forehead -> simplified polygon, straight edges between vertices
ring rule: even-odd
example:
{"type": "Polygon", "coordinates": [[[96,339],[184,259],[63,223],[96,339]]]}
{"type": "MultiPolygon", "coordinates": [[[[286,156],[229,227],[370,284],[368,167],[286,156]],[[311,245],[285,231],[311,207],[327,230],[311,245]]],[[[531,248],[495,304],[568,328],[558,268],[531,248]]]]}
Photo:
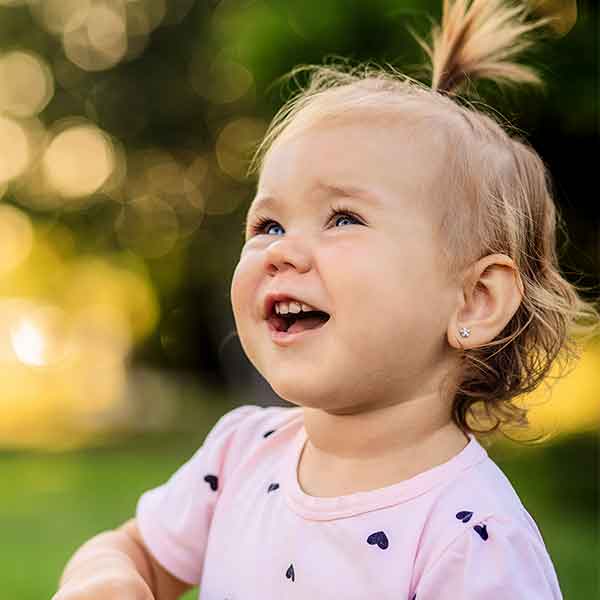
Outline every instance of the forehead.
{"type": "Polygon", "coordinates": [[[402,123],[390,117],[385,118],[335,123],[322,123],[301,131],[284,132],[267,152],[259,178],[257,196],[249,209],[249,213],[257,209],[266,197],[287,200],[294,196],[303,197],[308,193],[350,190],[356,196],[371,194],[389,201],[400,198],[413,205],[421,204],[436,180],[436,173],[443,167],[446,147],[439,132],[434,129],[428,133],[427,126],[402,123]]]}

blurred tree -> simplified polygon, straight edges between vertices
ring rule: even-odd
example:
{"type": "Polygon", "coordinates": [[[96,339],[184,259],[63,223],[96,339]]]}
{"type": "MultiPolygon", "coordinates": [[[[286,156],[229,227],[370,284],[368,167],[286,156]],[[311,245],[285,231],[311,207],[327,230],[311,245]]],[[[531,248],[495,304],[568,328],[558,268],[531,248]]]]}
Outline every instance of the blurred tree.
{"type": "MultiPolygon", "coordinates": [[[[255,183],[242,177],[249,151],[290,89],[272,83],[297,64],[319,62],[332,55],[391,64],[413,76],[422,76],[423,53],[408,28],[427,38],[432,19],[440,20],[441,0],[287,0],[172,1],[156,0],[59,2],[55,0],[0,0],[0,51],[25,50],[47,65],[53,87],[52,96],[36,118],[47,134],[36,137],[27,168],[8,185],[3,201],[23,209],[35,223],[67,227],[74,234],[77,253],[102,255],[116,251],[137,255],[145,264],[160,301],[161,313],[156,329],[133,347],[132,362],[186,370],[217,384],[255,382],[262,394],[271,394],[244,357],[234,335],[229,299],[229,282],[241,248],[243,220],[255,183]],[[60,153],[59,134],[71,133],[76,124],[88,137],[60,153]],[[98,171],[98,152],[107,152],[106,172],[98,171]],[[79,179],[72,183],[73,171],[79,171],[79,179]],[[55,142],[52,153],[48,149],[48,140],[55,142]]],[[[566,221],[569,239],[560,239],[564,249],[562,260],[568,276],[585,285],[597,285],[600,268],[598,237],[598,204],[588,191],[594,188],[597,110],[597,3],[587,0],[578,2],[578,21],[566,23],[572,29],[544,39],[526,60],[541,71],[547,84],[546,94],[524,88],[509,92],[482,83],[482,97],[527,135],[554,175],[558,202],[566,221]]]]}

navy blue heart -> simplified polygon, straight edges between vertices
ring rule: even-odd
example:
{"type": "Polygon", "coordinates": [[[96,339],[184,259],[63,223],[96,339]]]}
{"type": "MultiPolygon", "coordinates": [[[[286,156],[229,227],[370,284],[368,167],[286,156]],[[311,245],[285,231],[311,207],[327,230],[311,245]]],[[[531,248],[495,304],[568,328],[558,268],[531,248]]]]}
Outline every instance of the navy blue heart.
{"type": "Polygon", "coordinates": [[[473,515],[473,512],[469,511],[460,511],[455,515],[457,519],[462,520],[463,524],[469,521],[473,515]]]}
{"type": "Polygon", "coordinates": [[[477,525],[473,526],[474,529],[480,536],[484,541],[488,539],[488,534],[485,523],[483,526],[477,525]]]}
{"type": "Polygon", "coordinates": [[[278,489],[279,488],[279,484],[277,483],[272,483],[268,486],[268,490],[266,491],[270,492],[278,489]]]}
{"type": "Polygon", "coordinates": [[[203,480],[207,482],[211,485],[210,486],[213,491],[216,491],[218,487],[218,480],[217,476],[213,475],[206,475],[203,480]]]}
{"type": "Polygon", "coordinates": [[[292,581],[295,581],[295,575],[294,571],[293,564],[290,564],[290,565],[286,572],[286,578],[290,579],[291,577],[292,581]]]}
{"type": "Polygon", "coordinates": [[[263,434],[264,439],[265,438],[272,434],[276,430],[271,430],[267,431],[267,432],[263,434]]]}
{"type": "Polygon", "coordinates": [[[383,531],[379,531],[371,534],[367,539],[367,544],[373,545],[377,544],[381,549],[386,549],[389,545],[387,537],[383,531]]]}

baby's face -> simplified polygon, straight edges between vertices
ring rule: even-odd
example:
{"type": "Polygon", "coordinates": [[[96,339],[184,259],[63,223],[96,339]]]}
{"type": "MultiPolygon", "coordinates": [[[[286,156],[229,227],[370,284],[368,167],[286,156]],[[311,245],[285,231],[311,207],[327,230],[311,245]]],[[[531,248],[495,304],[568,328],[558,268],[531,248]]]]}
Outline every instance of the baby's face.
{"type": "Polygon", "coordinates": [[[435,230],[435,208],[428,200],[440,169],[444,168],[444,149],[421,130],[391,123],[350,121],[343,124],[314,127],[292,137],[278,139],[267,154],[254,200],[248,212],[246,241],[232,279],[231,298],[239,339],[249,359],[281,398],[298,405],[335,411],[356,411],[373,404],[393,404],[427,391],[425,386],[445,369],[443,362],[448,359],[447,331],[449,318],[458,301],[459,290],[446,280],[435,230]],[[265,297],[271,292],[285,292],[331,315],[328,321],[319,328],[278,343],[263,312],[265,297]],[[270,220],[258,232],[252,231],[258,216],[270,220]],[[336,207],[341,211],[329,217],[336,207]]]}

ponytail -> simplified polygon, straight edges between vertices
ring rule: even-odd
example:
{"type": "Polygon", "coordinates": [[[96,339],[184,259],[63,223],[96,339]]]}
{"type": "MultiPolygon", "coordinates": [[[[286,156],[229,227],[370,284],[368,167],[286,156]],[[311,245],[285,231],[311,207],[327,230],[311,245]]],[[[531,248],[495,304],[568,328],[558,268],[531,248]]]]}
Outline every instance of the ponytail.
{"type": "Polygon", "coordinates": [[[525,22],[529,12],[524,5],[507,6],[505,0],[473,0],[468,7],[468,0],[444,0],[442,24],[433,26],[431,47],[411,31],[413,35],[430,58],[432,75],[431,89],[446,94],[459,90],[469,79],[490,79],[507,83],[527,83],[541,85],[542,81],[532,68],[511,62],[510,58],[534,44],[527,34],[554,21],[553,17],[546,17],[529,23],[525,22]]]}

